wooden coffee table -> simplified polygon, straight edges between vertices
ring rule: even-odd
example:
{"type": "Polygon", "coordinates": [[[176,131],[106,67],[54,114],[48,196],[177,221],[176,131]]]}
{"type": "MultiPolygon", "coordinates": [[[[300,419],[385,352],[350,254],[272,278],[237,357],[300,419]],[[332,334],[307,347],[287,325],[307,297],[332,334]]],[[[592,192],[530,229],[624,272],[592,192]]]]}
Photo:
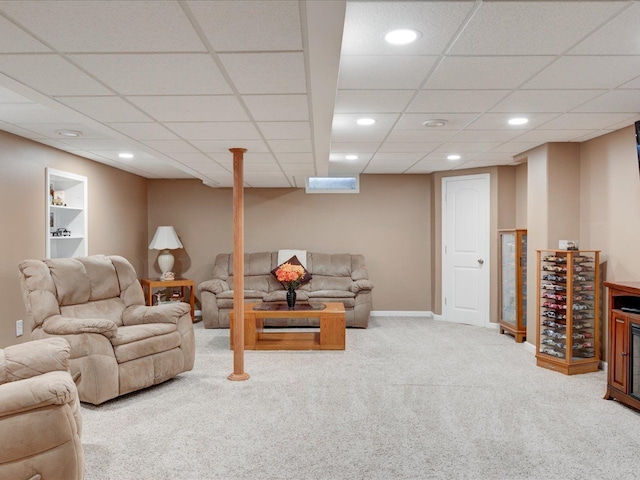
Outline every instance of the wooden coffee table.
{"type": "MultiPolygon", "coordinates": [[[[339,302],[323,304],[327,307],[321,310],[305,308],[302,304],[297,304],[295,310],[288,309],[286,304],[278,304],[279,308],[275,310],[254,310],[254,306],[261,305],[260,302],[246,302],[244,306],[244,331],[245,349],[252,350],[345,350],[346,323],[344,305],[339,302]],[[319,318],[320,331],[302,332],[279,332],[277,328],[270,331],[263,331],[263,319],[270,318],[319,318]]],[[[233,350],[233,335],[234,313],[233,309],[230,313],[230,346],[233,350]]]]}

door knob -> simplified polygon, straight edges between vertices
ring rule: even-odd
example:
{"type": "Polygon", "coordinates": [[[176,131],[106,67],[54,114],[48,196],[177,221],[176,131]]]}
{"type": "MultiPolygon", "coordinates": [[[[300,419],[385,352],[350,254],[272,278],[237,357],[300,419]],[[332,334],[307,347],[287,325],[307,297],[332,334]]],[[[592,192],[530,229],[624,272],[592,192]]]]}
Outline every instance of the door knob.
{"type": "Polygon", "coordinates": [[[479,265],[483,265],[484,264],[484,260],[482,259],[478,259],[477,261],[479,265]]]}

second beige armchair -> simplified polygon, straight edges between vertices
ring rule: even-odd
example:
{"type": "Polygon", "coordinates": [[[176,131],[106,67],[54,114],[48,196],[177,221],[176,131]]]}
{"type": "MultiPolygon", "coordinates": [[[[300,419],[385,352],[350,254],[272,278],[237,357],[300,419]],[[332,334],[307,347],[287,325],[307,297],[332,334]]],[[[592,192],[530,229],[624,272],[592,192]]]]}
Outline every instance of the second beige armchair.
{"type": "Polygon", "coordinates": [[[70,350],[68,343],[63,338],[50,338],[12,346],[0,351],[0,479],[81,480],[84,476],[85,460],[81,437],[82,426],[77,389],[68,370],[70,350]]]}

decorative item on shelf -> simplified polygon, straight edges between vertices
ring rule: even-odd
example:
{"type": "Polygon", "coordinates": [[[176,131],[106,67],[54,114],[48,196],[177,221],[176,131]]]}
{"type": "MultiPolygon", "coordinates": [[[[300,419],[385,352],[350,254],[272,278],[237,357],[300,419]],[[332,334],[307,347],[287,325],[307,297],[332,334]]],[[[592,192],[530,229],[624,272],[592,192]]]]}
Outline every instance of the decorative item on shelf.
{"type": "Polygon", "coordinates": [[[286,288],[287,292],[286,296],[288,308],[295,308],[296,296],[297,296],[295,290],[302,282],[307,273],[306,269],[301,265],[297,265],[287,262],[284,263],[275,270],[275,275],[278,281],[286,288]]]}
{"type": "Polygon", "coordinates": [[[179,290],[173,290],[170,298],[168,299],[172,302],[182,302],[183,300],[182,294],[181,290],[177,289],[179,290]]]}
{"type": "Polygon", "coordinates": [[[559,240],[559,250],[578,250],[578,241],[572,240],[559,240]]]}
{"type": "MultiPolygon", "coordinates": [[[[154,237],[149,245],[149,249],[162,250],[157,259],[158,265],[162,271],[161,280],[169,280],[169,278],[165,278],[165,275],[172,270],[174,263],[174,258],[170,251],[172,249],[183,248],[183,245],[179,239],[173,226],[159,226],[156,231],[154,237]]],[[[171,280],[175,279],[175,274],[174,276],[171,280]]]]}
{"type": "Polygon", "coordinates": [[[164,272],[161,277],[162,280],[167,281],[171,281],[175,280],[175,273],[168,271],[169,272],[164,272]]]}
{"type": "Polygon", "coordinates": [[[153,304],[155,305],[159,305],[162,303],[163,303],[164,298],[164,294],[161,292],[159,291],[154,293],[153,294],[154,299],[153,304]]]}
{"type": "Polygon", "coordinates": [[[52,236],[57,237],[64,237],[71,236],[71,231],[65,228],[58,228],[52,232],[52,236]]]}
{"type": "Polygon", "coordinates": [[[65,199],[65,191],[63,190],[57,190],[53,192],[53,197],[52,204],[56,206],[66,206],[65,199]]]}

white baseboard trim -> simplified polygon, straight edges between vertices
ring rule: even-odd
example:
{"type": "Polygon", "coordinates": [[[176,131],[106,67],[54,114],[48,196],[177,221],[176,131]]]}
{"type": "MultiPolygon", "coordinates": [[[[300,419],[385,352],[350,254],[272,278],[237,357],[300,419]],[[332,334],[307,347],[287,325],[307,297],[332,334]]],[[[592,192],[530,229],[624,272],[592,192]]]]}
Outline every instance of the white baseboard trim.
{"type": "Polygon", "coordinates": [[[535,354],[536,352],[536,346],[533,344],[527,341],[525,341],[523,345],[525,350],[531,352],[529,353],[535,354]]]}
{"type": "Polygon", "coordinates": [[[486,328],[494,330],[498,330],[499,325],[498,323],[490,322],[485,325],[486,328]]]}
{"type": "Polygon", "coordinates": [[[370,316],[375,317],[383,317],[387,316],[396,317],[424,317],[433,318],[434,314],[430,311],[371,311],[370,316]]]}

